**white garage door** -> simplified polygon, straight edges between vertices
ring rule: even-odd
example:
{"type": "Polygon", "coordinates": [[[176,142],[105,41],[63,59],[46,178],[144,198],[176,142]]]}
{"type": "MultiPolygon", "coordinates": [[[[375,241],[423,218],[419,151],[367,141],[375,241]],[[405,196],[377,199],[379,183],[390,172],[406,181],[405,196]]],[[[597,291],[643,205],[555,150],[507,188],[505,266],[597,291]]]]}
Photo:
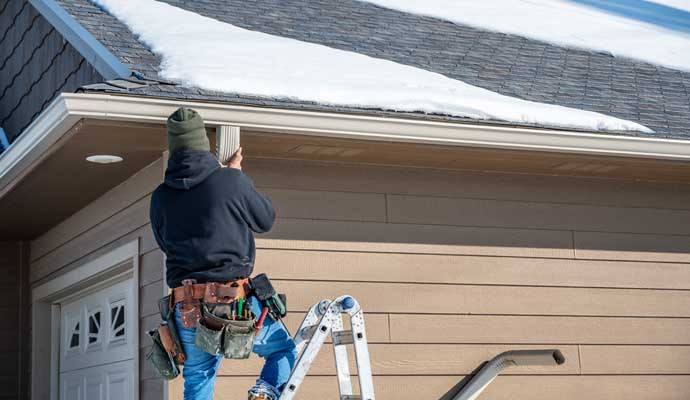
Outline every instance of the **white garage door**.
{"type": "Polygon", "coordinates": [[[133,283],[131,279],[96,291],[92,291],[77,299],[61,305],[60,350],[60,400],[121,400],[134,399],[137,386],[135,380],[135,358],[137,354],[134,339],[138,332],[134,332],[136,314],[133,283]]]}

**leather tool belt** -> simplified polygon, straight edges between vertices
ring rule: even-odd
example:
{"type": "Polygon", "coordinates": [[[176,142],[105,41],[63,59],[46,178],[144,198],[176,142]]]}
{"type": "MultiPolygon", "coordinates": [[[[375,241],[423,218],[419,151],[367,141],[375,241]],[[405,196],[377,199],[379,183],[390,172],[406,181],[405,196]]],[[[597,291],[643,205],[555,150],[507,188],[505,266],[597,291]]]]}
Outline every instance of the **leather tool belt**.
{"type": "Polygon", "coordinates": [[[176,287],[172,291],[174,304],[190,299],[201,300],[207,303],[229,303],[240,298],[245,298],[249,290],[249,277],[235,281],[226,283],[213,282],[203,283],[194,283],[194,280],[183,280],[183,286],[176,287]]]}
{"type": "Polygon", "coordinates": [[[229,304],[241,298],[245,299],[250,289],[250,283],[249,278],[245,278],[236,280],[232,282],[222,283],[218,282],[196,283],[194,279],[189,279],[182,281],[183,285],[172,289],[171,306],[180,302],[180,315],[182,322],[182,326],[186,328],[194,328],[202,317],[201,302],[208,304],[229,304]]]}

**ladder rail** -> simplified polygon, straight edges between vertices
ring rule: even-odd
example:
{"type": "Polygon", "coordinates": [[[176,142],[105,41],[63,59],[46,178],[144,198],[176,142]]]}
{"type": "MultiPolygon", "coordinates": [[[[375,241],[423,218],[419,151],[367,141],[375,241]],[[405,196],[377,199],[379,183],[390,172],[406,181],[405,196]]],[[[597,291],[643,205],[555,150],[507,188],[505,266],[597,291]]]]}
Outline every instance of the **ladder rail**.
{"type": "Polygon", "coordinates": [[[311,307],[295,335],[294,339],[299,355],[297,361],[281,395],[279,400],[292,400],[305,378],[318,353],[330,333],[332,337],[340,395],[340,400],[374,400],[373,382],[364,322],[363,312],[358,302],[348,294],[339,297],[332,301],[325,299],[311,307]],[[355,355],[360,391],[360,395],[353,395],[353,391],[346,344],[353,344],[355,351],[355,355]],[[347,313],[350,319],[351,329],[345,331],[342,317],[342,313],[347,313]]]}
{"type": "MultiPolygon", "coordinates": [[[[282,400],[291,400],[300,386],[314,361],[330,330],[333,321],[327,312],[320,318],[319,323],[315,325],[315,329],[309,329],[313,331],[311,336],[304,347],[304,349],[300,354],[293,370],[280,398],[282,400]]],[[[299,332],[303,332],[301,328],[299,332]]]]}
{"type": "Polygon", "coordinates": [[[331,332],[331,336],[333,339],[333,348],[335,359],[335,364],[341,398],[344,396],[353,396],[353,391],[351,377],[349,369],[349,363],[347,349],[344,343],[338,340],[339,335],[344,332],[345,332],[340,308],[334,301],[331,307],[337,307],[337,317],[335,317],[331,332]]]}
{"type": "Polygon", "coordinates": [[[325,314],[327,308],[330,303],[329,299],[324,299],[312,306],[305,316],[293,339],[298,354],[301,353],[316,329],[322,315],[325,314]]]}
{"type": "Polygon", "coordinates": [[[360,393],[363,400],[374,400],[374,390],[372,373],[364,320],[363,313],[360,308],[355,314],[351,316],[352,334],[352,339],[355,351],[355,356],[358,372],[358,376],[360,387],[360,393]]]}

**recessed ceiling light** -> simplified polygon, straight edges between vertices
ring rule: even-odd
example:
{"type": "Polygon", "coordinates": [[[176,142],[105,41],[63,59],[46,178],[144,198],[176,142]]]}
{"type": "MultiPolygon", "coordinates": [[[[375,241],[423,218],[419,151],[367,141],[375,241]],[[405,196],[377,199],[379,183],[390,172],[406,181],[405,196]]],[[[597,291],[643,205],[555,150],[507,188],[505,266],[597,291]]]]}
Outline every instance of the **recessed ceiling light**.
{"type": "Polygon", "coordinates": [[[93,156],[88,156],[86,159],[87,161],[102,164],[106,164],[115,163],[123,161],[123,158],[119,156],[113,155],[91,155],[93,156]]]}

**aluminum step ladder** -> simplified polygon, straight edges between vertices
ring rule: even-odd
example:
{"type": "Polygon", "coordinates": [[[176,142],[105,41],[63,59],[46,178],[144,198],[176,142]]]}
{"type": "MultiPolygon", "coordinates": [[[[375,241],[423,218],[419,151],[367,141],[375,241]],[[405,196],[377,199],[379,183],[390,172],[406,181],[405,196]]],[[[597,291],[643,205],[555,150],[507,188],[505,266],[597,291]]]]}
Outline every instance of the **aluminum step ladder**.
{"type": "Polygon", "coordinates": [[[374,390],[363,312],[358,302],[352,296],[344,295],[333,300],[325,299],[312,306],[303,321],[294,338],[299,357],[279,400],[290,400],[294,398],[324,342],[329,335],[332,337],[340,395],[340,400],[374,400],[374,390]],[[349,368],[347,348],[348,343],[354,346],[360,391],[360,395],[354,395],[349,368]],[[342,316],[343,312],[350,316],[351,330],[345,330],[342,316]]]}

